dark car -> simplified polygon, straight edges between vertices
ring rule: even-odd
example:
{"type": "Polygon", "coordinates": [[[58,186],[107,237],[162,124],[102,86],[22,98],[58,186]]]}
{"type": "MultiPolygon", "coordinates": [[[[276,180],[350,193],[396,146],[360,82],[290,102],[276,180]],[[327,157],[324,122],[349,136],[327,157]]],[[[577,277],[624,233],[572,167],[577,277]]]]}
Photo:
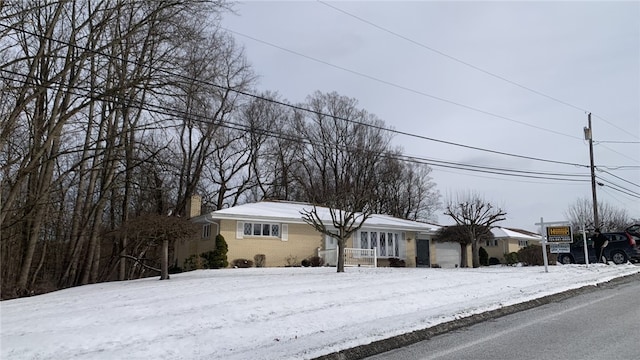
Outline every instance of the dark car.
{"type": "MultiPolygon", "coordinates": [[[[640,238],[632,235],[633,231],[626,231],[620,232],[602,233],[608,239],[608,244],[604,249],[603,255],[610,261],[616,264],[623,264],[629,261],[636,262],[640,262],[640,238]]],[[[557,258],[559,262],[564,264],[577,263],[585,263],[584,254],[584,241],[574,241],[570,246],[570,253],[559,253],[557,258]]],[[[593,239],[591,236],[587,241],[588,254],[589,258],[589,263],[595,263],[597,258],[593,246],[593,239]]]]}

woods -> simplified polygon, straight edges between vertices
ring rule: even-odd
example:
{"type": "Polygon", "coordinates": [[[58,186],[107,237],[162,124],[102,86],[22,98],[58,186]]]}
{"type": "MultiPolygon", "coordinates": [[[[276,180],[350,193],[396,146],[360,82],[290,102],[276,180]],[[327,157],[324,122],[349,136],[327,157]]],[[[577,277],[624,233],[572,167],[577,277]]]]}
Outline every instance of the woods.
{"type": "Polygon", "coordinates": [[[192,194],[201,194],[206,212],[247,202],[268,199],[304,201],[323,206],[338,205],[336,199],[346,200],[353,211],[373,211],[414,220],[430,218],[437,207],[439,197],[427,166],[404,161],[400,149],[392,148],[384,122],[357,105],[357,100],[335,93],[313,93],[303,102],[290,107],[276,92],[255,90],[257,78],[244,54],[231,37],[216,26],[217,20],[231,9],[224,1],[57,1],[5,2],[0,13],[0,70],[2,86],[0,97],[0,187],[0,238],[2,293],[3,299],[91,283],[160,275],[162,253],[190,232],[185,215],[186,202],[192,194]],[[154,231],[142,231],[141,227],[154,227],[154,231]]]}

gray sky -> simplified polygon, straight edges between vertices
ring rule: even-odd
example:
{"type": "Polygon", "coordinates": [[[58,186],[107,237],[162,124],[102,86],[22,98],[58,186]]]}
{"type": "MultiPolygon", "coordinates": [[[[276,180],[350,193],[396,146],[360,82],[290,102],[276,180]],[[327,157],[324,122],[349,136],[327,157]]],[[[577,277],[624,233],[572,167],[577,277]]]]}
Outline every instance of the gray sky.
{"type": "MultiPolygon", "coordinates": [[[[259,78],[258,89],[276,91],[290,103],[300,102],[315,91],[335,92],[357,99],[360,107],[376,115],[395,130],[417,136],[395,135],[394,143],[403,148],[406,155],[448,162],[541,173],[582,175],[561,178],[587,180],[582,182],[516,177],[433,166],[432,176],[445,200],[461,192],[473,191],[505,209],[508,214],[503,226],[534,230],[541,217],[548,221],[564,221],[566,209],[579,198],[592,198],[588,168],[568,164],[589,165],[589,144],[584,139],[583,127],[587,126],[587,113],[592,112],[595,164],[604,187],[598,187],[598,199],[617,207],[626,208],[632,218],[640,218],[640,2],[514,2],[352,1],[348,2],[288,1],[250,1],[235,4],[236,15],[226,14],[221,26],[233,32],[238,44],[244,46],[248,58],[259,78]],[[420,137],[539,159],[568,163],[562,164],[509,156],[424,139],[420,137]],[[636,195],[627,195],[615,189],[636,195]]],[[[451,221],[439,212],[439,222],[447,225],[451,221]]]]}

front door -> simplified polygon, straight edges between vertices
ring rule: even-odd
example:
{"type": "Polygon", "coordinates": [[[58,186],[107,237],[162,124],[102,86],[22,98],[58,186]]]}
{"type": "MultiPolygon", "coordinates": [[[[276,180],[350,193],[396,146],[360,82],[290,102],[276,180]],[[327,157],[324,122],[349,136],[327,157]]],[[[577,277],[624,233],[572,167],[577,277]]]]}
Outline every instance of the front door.
{"type": "Polygon", "coordinates": [[[421,239],[417,239],[416,260],[416,267],[430,267],[430,259],[429,244],[429,240],[421,239]]]}

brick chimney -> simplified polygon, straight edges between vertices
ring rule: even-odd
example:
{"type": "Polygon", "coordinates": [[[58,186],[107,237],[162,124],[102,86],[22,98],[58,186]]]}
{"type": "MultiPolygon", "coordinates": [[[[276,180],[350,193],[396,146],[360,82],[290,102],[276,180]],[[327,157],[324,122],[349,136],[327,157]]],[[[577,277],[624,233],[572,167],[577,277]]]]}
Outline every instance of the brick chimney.
{"type": "Polygon", "coordinates": [[[192,195],[188,200],[187,198],[186,211],[186,215],[188,219],[201,215],[201,211],[202,201],[201,196],[197,195],[192,195]]]}

